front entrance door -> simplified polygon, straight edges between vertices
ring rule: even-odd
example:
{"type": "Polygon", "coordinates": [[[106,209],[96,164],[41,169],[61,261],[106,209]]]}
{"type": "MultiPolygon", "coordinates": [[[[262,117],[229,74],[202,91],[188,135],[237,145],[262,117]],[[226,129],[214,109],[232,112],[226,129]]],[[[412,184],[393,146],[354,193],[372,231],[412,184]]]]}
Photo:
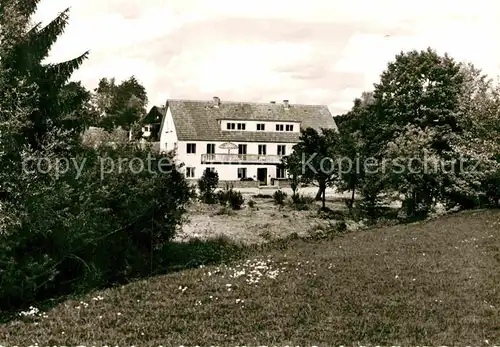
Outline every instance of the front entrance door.
{"type": "Polygon", "coordinates": [[[259,181],[261,185],[267,185],[267,168],[257,168],[257,180],[259,181]]]}

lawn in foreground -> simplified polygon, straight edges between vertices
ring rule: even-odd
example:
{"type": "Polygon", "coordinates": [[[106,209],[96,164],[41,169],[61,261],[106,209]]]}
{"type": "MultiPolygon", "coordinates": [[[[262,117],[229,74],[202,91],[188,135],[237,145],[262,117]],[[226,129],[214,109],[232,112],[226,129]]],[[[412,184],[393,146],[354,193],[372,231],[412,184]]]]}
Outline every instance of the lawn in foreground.
{"type": "Polygon", "coordinates": [[[211,345],[231,346],[242,345],[349,345],[353,344],[408,345],[492,345],[500,343],[500,214],[497,210],[462,213],[428,222],[353,233],[327,241],[298,241],[285,249],[262,252],[247,260],[219,267],[206,267],[158,277],[95,293],[75,301],[68,301],[36,318],[21,318],[0,327],[0,345],[26,346],[36,343],[40,345],[130,346],[211,345]]]}

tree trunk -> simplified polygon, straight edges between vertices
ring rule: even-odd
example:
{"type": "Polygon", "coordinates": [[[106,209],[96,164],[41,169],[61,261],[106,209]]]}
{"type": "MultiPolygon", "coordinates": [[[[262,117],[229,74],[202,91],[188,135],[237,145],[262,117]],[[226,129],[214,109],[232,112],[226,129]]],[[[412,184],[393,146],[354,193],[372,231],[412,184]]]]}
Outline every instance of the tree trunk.
{"type": "Polygon", "coordinates": [[[407,217],[413,217],[415,213],[416,203],[416,193],[415,191],[411,191],[413,192],[407,196],[405,203],[405,212],[407,217]]]}
{"type": "Polygon", "coordinates": [[[327,189],[323,188],[322,199],[322,209],[325,210],[326,210],[326,190],[327,189]]]}
{"type": "Polygon", "coordinates": [[[354,205],[355,193],[355,187],[353,187],[352,190],[351,200],[350,201],[349,208],[352,209],[354,205]]]}
{"type": "Polygon", "coordinates": [[[315,199],[316,201],[320,201],[322,198],[323,194],[324,190],[325,192],[326,186],[324,183],[320,183],[317,194],[316,195],[315,199]]]}
{"type": "Polygon", "coordinates": [[[297,190],[298,186],[297,182],[294,177],[293,179],[292,177],[291,184],[290,184],[293,194],[291,195],[295,196],[297,194],[297,190]]]}

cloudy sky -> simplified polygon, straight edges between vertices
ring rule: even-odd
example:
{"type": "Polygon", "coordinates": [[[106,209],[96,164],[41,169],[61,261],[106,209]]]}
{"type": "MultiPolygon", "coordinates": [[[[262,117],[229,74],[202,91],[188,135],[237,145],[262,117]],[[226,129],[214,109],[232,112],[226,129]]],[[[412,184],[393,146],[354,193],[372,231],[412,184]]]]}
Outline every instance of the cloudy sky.
{"type": "Polygon", "coordinates": [[[389,61],[401,50],[422,49],[430,46],[442,53],[447,52],[458,60],[470,61],[493,76],[500,73],[500,0],[453,1],[443,0],[398,1],[386,0],[112,0],[42,0],[35,19],[46,23],[67,7],[71,7],[70,22],[64,34],[53,47],[49,61],[66,61],[90,49],[90,57],[73,77],[93,90],[101,77],[115,77],[119,81],[134,74],[146,88],[151,106],[164,104],[166,98],[211,99],[213,95],[228,100],[240,100],[264,102],[287,99],[299,103],[328,104],[333,114],[342,113],[351,107],[353,99],[365,90],[370,90],[389,61]]]}

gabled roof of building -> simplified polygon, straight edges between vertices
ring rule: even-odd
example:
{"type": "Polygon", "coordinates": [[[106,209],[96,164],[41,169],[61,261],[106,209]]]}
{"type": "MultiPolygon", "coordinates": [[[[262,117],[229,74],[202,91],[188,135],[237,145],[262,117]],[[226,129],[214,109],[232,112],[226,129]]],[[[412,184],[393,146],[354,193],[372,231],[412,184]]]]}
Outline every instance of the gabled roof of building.
{"type": "Polygon", "coordinates": [[[160,124],[165,114],[165,107],[163,106],[153,106],[150,110],[141,121],[142,124],[160,124]]]}
{"type": "Polygon", "coordinates": [[[288,107],[281,103],[228,102],[221,100],[217,108],[215,102],[211,100],[186,100],[175,99],[167,101],[167,109],[170,108],[179,141],[189,141],[258,142],[279,142],[290,143],[297,142],[299,138],[299,133],[285,132],[230,131],[226,131],[221,128],[219,121],[223,120],[246,121],[258,121],[299,122],[302,129],[310,127],[320,131],[321,128],[338,128],[327,106],[321,105],[288,104],[288,107]]]}

